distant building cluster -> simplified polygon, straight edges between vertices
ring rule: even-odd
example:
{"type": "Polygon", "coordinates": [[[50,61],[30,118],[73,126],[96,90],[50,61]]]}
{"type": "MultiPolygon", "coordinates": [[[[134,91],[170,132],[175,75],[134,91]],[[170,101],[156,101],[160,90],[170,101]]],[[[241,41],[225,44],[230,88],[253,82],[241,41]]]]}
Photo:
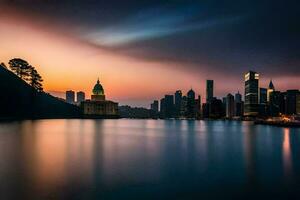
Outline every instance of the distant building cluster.
{"type": "Polygon", "coordinates": [[[250,71],[245,74],[245,114],[244,112],[245,117],[266,117],[270,116],[274,117],[282,115],[300,115],[300,91],[297,89],[293,89],[285,91],[286,92],[277,91],[274,86],[272,79],[270,82],[268,88],[263,88],[259,87],[259,74],[256,72],[250,71]]]}
{"type": "Polygon", "coordinates": [[[183,94],[181,90],[176,91],[174,95],[165,95],[160,101],[160,106],[159,108],[159,103],[156,99],[151,105],[151,110],[155,112],[160,118],[199,118],[201,115],[201,96],[196,97],[195,93],[192,88],[186,93],[188,94],[184,95],[183,94]]]}
{"type": "Polygon", "coordinates": [[[211,118],[215,119],[220,118],[237,119],[259,117],[267,117],[271,116],[274,117],[282,115],[300,115],[300,91],[296,89],[282,92],[276,90],[271,79],[268,88],[259,88],[259,74],[253,71],[250,71],[244,75],[245,85],[244,102],[241,94],[238,92],[234,95],[230,93],[221,99],[214,96],[214,80],[206,80],[206,102],[201,104],[201,95],[196,96],[194,90],[190,89],[185,96],[180,89],[173,94],[166,94],[160,101],[156,100],[150,106],[152,111],[160,118],[179,118],[190,119],[211,118]]]}
{"type": "Polygon", "coordinates": [[[85,101],[85,93],[81,91],[77,92],[76,95],[76,101],[75,98],[75,92],[71,90],[67,91],[66,92],[66,102],[70,104],[80,105],[81,103],[81,102],[85,101]]]}

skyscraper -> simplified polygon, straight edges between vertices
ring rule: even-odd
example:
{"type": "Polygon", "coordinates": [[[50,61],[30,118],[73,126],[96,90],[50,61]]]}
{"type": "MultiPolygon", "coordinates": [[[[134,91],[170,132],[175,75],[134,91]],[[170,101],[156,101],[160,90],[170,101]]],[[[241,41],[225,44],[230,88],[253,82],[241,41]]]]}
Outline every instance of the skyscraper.
{"type": "Polygon", "coordinates": [[[195,101],[195,92],[191,89],[190,89],[187,94],[187,117],[190,118],[194,118],[196,113],[196,111],[195,106],[196,108],[195,101]]]}
{"type": "Polygon", "coordinates": [[[268,107],[267,103],[268,103],[267,99],[268,93],[268,89],[264,88],[259,88],[259,115],[262,116],[266,116],[268,112],[268,107]]]}
{"type": "Polygon", "coordinates": [[[228,118],[232,118],[234,115],[234,96],[232,94],[228,94],[226,100],[226,117],[228,118]]]}
{"type": "Polygon", "coordinates": [[[152,104],[151,105],[151,110],[152,110],[156,113],[158,113],[158,106],[159,108],[158,104],[159,104],[157,100],[154,100],[152,104]]]}
{"type": "Polygon", "coordinates": [[[188,99],[187,101],[187,96],[183,96],[181,102],[180,115],[181,117],[185,117],[187,114],[187,105],[188,99]]]}
{"type": "Polygon", "coordinates": [[[270,95],[274,90],[275,92],[275,88],[272,82],[272,80],[270,80],[269,86],[267,90],[267,102],[271,101],[270,100],[270,95]]]}
{"type": "Polygon", "coordinates": [[[162,98],[160,101],[160,116],[161,118],[165,118],[166,107],[165,106],[165,98],[162,98]]]}
{"type": "Polygon", "coordinates": [[[257,116],[258,114],[259,107],[258,100],[258,94],[259,78],[259,74],[253,71],[249,71],[249,72],[245,74],[245,97],[244,112],[245,116],[257,116]]]}
{"type": "Polygon", "coordinates": [[[212,102],[210,101],[212,100],[214,96],[213,92],[214,82],[213,80],[207,80],[206,83],[206,103],[212,102]]]}
{"type": "Polygon", "coordinates": [[[280,111],[280,92],[278,91],[274,91],[270,93],[269,100],[269,115],[274,116],[278,116],[280,111]]]}
{"type": "Polygon", "coordinates": [[[286,114],[286,92],[281,92],[280,95],[280,104],[279,109],[280,107],[280,113],[285,114],[286,114]]]}
{"type": "Polygon", "coordinates": [[[235,106],[234,110],[236,118],[237,117],[242,117],[243,115],[243,107],[244,105],[242,100],[242,96],[239,92],[235,94],[235,106]]]}
{"type": "Polygon", "coordinates": [[[175,92],[175,113],[174,113],[177,118],[180,114],[181,104],[182,98],[182,94],[181,90],[179,90],[175,92]]]}
{"type": "Polygon", "coordinates": [[[199,118],[202,116],[202,110],[201,97],[202,96],[198,95],[198,98],[197,98],[195,103],[196,107],[196,117],[199,118]]]}
{"type": "Polygon", "coordinates": [[[66,92],[66,102],[72,104],[76,103],[75,102],[75,92],[71,90],[67,91],[66,92]]]}
{"type": "Polygon", "coordinates": [[[85,101],[85,93],[81,91],[79,91],[79,93],[78,91],[76,95],[77,97],[77,104],[79,104],[84,101],[85,101]]]}
{"type": "Polygon", "coordinates": [[[235,94],[235,101],[238,102],[242,102],[242,96],[239,92],[238,90],[238,93],[235,94]]]}
{"type": "Polygon", "coordinates": [[[296,114],[297,96],[299,94],[299,90],[287,90],[286,97],[286,114],[293,115],[291,114],[296,114]]]}
{"type": "Polygon", "coordinates": [[[300,115],[300,91],[296,96],[296,114],[299,115],[300,115]]]}
{"type": "Polygon", "coordinates": [[[268,100],[267,99],[268,90],[265,88],[260,88],[259,97],[259,103],[265,105],[266,105],[268,100]]]}
{"type": "Polygon", "coordinates": [[[220,118],[225,116],[223,105],[223,104],[222,100],[218,99],[215,97],[214,97],[209,104],[209,117],[212,118],[220,118]]]}
{"type": "Polygon", "coordinates": [[[166,118],[170,118],[174,117],[174,96],[172,95],[165,95],[165,116],[166,118]]]}

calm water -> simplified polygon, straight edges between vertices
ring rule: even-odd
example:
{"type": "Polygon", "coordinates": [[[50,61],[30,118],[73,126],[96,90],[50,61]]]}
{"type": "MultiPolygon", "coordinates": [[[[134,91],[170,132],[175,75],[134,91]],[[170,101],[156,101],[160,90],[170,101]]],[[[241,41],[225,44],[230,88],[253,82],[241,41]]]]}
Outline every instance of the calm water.
{"type": "Polygon", "coordinates": [[[259,125],[255,126],[248,122],[208,121],[141,120],[40,120],[9,123],[0,123],[0,199],[149,199],[237,199],[272,198],[285,199],[289,196],[300,197],[299,185],[300,177],[300,129],[281,128],[259,125]]]}

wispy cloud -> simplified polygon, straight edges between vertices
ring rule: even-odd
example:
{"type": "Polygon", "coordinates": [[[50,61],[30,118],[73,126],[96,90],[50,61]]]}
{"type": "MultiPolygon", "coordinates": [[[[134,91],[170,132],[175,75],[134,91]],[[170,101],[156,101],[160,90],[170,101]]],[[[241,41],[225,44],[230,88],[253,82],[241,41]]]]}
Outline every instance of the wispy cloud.
{"type": "Polygon", "coordinates": [[[93,43],[106,46],[114,46],[127,44],[133,42],[166,36],[179,33],[204,29],[211,27],[228,23],[233,23],[242,19],[240,16],[228,16],[223,18],[203,19],[199,18],[202,9],[196,6],[188,6],[183,9],[177,10],[171,10],[164,8],[158,8],[142,11],[130,16],[119,23],[108,27],[94,29],[94,30],[84,34],[84,38],[93,43]]]}

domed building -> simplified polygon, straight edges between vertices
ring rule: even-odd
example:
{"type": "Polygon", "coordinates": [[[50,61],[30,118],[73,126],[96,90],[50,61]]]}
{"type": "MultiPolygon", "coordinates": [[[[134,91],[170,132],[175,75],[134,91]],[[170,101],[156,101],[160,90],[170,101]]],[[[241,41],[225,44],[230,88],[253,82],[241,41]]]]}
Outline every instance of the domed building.
{"type": "Polygon", "coordinates": [[[91,100],[87,100],[81,103],[81,106],[83,110],[84,116],[88,118],[118,118],[118,103],[111,101],[106,100],[104,90],[98,79],[92,91],[91,100]]]}
{"type": "Polygon", "coordinates": [[[100,83],[99,79],[98,78],[97,82],[94,87],[92,93],[93,93],[91,97],[91,100],[96,101],[104,101],[105,99],[104,90],[101,84],[100,83]]]}

